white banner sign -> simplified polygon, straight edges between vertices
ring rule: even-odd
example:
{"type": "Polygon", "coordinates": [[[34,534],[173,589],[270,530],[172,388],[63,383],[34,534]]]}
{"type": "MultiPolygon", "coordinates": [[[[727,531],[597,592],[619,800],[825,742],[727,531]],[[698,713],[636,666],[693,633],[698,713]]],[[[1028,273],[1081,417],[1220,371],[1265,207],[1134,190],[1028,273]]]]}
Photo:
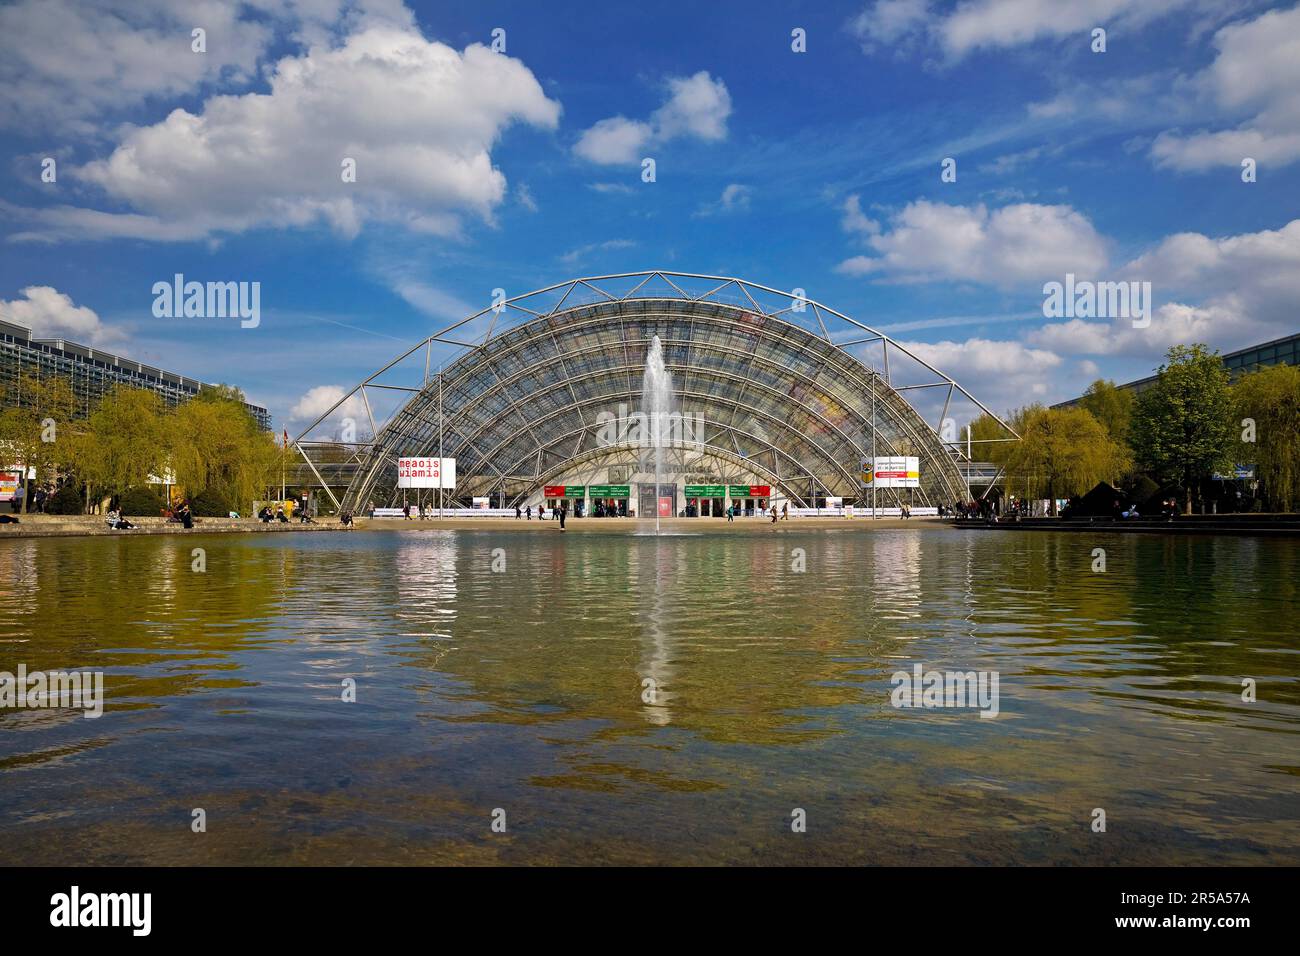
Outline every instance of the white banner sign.
{"type": "Polygon", "coordinates": [[[874,470],[869,467],[870,459],[863,459],[861,463],[861,477],[864,487],[872,487],[874,474],[874,487],[879,488],[919,488],[919,458],[912,456],[892,456],[890,457],[875,457],[874,462],[874,470]]]}
{"type": "Polygon", "coordinates": [[[403,457],[398,459],[398,475],[397,488],[454,488],[456,480],[456,460],[452,458],[422,457],[403,457]]]}

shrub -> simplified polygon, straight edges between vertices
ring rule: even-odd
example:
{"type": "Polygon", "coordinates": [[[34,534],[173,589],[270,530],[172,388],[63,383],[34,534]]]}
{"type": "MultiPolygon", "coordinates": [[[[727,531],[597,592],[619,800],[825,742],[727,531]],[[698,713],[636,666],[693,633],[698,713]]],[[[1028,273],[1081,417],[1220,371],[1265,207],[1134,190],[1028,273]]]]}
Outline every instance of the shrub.
{"type": "Polygon", "coordinates": [[[119,506],[122,513],[127,516],[156,517],[160,515],[165,507],[164,500],[148,487],[138,487],[129,490],[121,496],[119,506]]]}
{"type": "Polygon", "coordinates": [[[204,490],[189,500],[190,508],[194,515],[202,517],[227,517],[230,511],[237,510],[227,493],[221,489],[213,487],[204,490]]]}
{"type": "Polygon", "coordinates": [[[51,514],[72,515],[84,513],[84,491],[77,483],[66,483],[46,502],[46,512],[51,514]]]}

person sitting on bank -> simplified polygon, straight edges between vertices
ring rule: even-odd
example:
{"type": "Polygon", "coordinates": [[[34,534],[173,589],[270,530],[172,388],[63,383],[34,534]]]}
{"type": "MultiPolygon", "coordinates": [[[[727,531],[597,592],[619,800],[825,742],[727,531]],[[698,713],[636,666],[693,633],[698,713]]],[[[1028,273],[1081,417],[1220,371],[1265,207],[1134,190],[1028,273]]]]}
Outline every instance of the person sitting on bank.
{"type": "Polygon", "coordinates": [[[268,505],[264,505],[258,512],[258,518],[263,523],[268,523],[272,521],[274,516],[268,505]]]}
{"type": "Polygon", "coordinates": [[[346,510],[341,512],[339,518],[340,524],[348,530],[354,530],[353,513],[346,510]]]}
{"type": "Polygon", "coordinates": [[[191,509],[186,500],[182,500],[178,506],[175,513],[176,518],[180,521],[185,529],[193,529],[193,517],[191,509]]]}
{"type": "Polygon", "coordinates": [[[283,506],[278,506],[276,514],[277,520],[281,523],[289,523],[289,519],[285,512],[283,506]]]}
{"type": "Polygon", "coordinates": [[[110,510],[106,516],[106,521],[110,529],[115,530],[127,530],[135,528],[135,525],[130,522],[117,510],[110,510]]]}

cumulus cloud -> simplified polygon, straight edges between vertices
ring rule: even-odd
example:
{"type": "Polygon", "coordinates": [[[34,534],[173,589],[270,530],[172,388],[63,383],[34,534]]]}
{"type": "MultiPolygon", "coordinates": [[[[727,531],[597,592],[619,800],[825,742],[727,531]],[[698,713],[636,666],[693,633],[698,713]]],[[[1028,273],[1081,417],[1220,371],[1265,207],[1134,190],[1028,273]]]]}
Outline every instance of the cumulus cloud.
{"type": "Polygon", "coordinates": [[[273,37],[267,24],[239,18],[241,4],[227,0],[198,0],[182,7],[165,0],[21,0],[0,8],[0,126],[65,127],[84,134],[94,129],[101,114],[135,106],[153,99],[187,94],[205,83],[245,84],[255,77],[257,63],[273,37]],[[208,52],[200,55],[191,50],[191,30],[198,25],[207,31],[208,52]]]}
{"type": "Polygon", "coordinates": [[[0,320],[27,327],[37,338],[64,338],[78,343],[108,348],[124,340],[126,336],[121,330],[105,325],[95,311],[85,306],[77,306],[69,296],[49,286],[30,286],[21,290],[21,298],[10,301],[0,300],[0,320]]]}
{"type": "Polygon", "coordinates": [[[692,76],[668,78],[667,83],[668,98],[646,121],[619,116],[602,119],[583,132],[574,147],[575,155],[594,163],[610,165],[633,163],[641,159],[648,146],[684,137],[710,141],[726,139],[727,131],[726,123],[732,108],[730,95],[722,79],[714,80],[706,70],[692,76]]]}
{"type": "Polygon", "coordinates": [[[956,206],[921,200],[912,203],[891,218],[889,229],[867,237],[867,244],[876,254],[854,256],[839,264],[837,271],[850,276],[874,275],[901,281],[961,280],[1001,286],[1062,276],[1071,272],[1082,277],[1095,275],[1107,265],[1106,244],[1086,217],[1069,206],[1020,203],[992,210],[981,204],[973,206],[956,206]]]}
{"type": "MultiPolygon", "coordinates": [[[[342,387],[335,385],[320,385],[312,388],[300,397],[290,411],[289,421],[301,425],[309,424],[328,411],[347,394],[342,387]]],[[[343,419],[350,418],[355,422],[358,432],[368,429],[368,420],[363,402],[358,396],[352,395],[331,414],[327,422],[332,423],[342,423],[343,419]],[[362,422],[366,422],[366,429],[362,428],[362,422]]]]}
{"type": "Polygon", "coordinates": [[[457,231],[463,212],[488,220],[507,192],[505,176],[493,166],[490,151],[505,127],[518,122],[549,129],[557,126],[560,105],[545,96],[533,74],[520,62],[475,44],[460,52],[408,30],[382,24],[350,36],[344,44],[281,59],[270,76],[270,93],[212,96],[197,115],[179,108],[155,125],[129,129],[114,152],[73,172],[130,208],[137,221],[104,213],[81,224],[104,235],[136,234],[153,239],[163,228],[192,236],[241,231],[262,226],[304,226],[323,221],[349,237],[370,221],[394,223],[415,231],[447,235],[457,231]],[[355,182],[343,181],[343,160],[355,160],[355,182]]]}
{"type": "Polygon", "coordinates": [[[1179,233],[1168,237],[1124,266],[1119,274],[1130,280],[1151,282],[1154,299],[1159,303],[1147,328],[1134,328],[1131,319],[1099,320],[1078,319],[1049,324],[1031,334],[1030,342],[1045,347],[1080,354],[1158,358],[1173,344],[1203,342],[1227,350],[1293,333],[1295,329],[1295,303],[1300,300],[1300,218],[1278,229],[1218,238],[1195,233],[1179,233]]]}
{"type": "Polygon", "coordinates": [[[653,128],[649,123],[627,119],[621,115],[600,120],[584,132],[574,148],[575,154],[592,162],[603,164],[620,164],[634,162],[641,158],[644,147],[650,140],[653,134],[653,128]]]}
{"type": "Polygon", "coordinates": [[[899,343],[923,360],[953,378],[995,412],[1025,405],[1031,402],[1055,400],[1060,385],[1053,380],[1065,359],[1049,349],[1031,348],[1019,342],[972,338],[965,341],[915,342],[899,343]]]}
{"type": "Polygon", "coordinates": [[[1193,85],[1225,115],[1240,118],[1240,124],[1232,128],[1184,133],[1177,131],[1164,132],[1153,142],[1150,153],[1157,165],[1182,170],[1202,170],[1219,166],[1238,166],[1245,156],[1264,164],[1287,164],[1300,159],[1300,7],[1269,11],[1252,20],[1227,26],[1215,33],[1214,44],[1218,52],[1213,63],[1193,79],[1193,85]]]}

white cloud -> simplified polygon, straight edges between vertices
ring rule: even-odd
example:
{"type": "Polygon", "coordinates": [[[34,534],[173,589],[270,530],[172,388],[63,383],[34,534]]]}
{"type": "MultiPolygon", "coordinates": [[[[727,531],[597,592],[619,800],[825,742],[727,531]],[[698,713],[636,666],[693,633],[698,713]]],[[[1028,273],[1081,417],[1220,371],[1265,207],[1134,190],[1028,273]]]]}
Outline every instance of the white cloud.
{"type": "Polygon", "coordinates": [[[1053,401],[1060,395],[1060,383],[1054,380],[1064,361],[1061,356],[1050,350],[1027,347],[1019,342],[972,338],[963,342],[943,341],[935,343],[917,342],[900,343],[911,352],[960,383],[968,391],[996,413],[1036,401],[1053,401]]]}
{"type": "Polygon", "coordinates": [[[903,281],[961,280],[999,286],[1073,274],[1083,277],[1096,275],[1107,263],[1105,243],[1086,217],[1068,206],[1022,203],[991,210],[982,204],[969,207],[949,205],[922,200],[912,203],[891,218],[890,230],[869,236],[867,243],[877,255],[852,257],[836,267],[841,273],[853,276],[875,275],[903,281]]]}
{"type": "Polygon", "coordinates": [[[968,0],[943,11],[931,10],[927,0],[878,0],[869,4],[848,26],[869,53],[883,46],[906,46],[923,39],[937,44],[952,61],[976,50],[1013,47],[1047,38],[1076,37],[1086,50],[1092,28],[1102,26],[1113,32],[1130,32],[1175,10],[1191,6],[1210,6],[1209,0],[1143,0],[1142,4],[1125,0],[1021,0],[968,0]]]}
{"type": "Polygon", "coordinates": [[[30,286],[21,290],[21,298],[10,301],[0,300],[0,319],[30,328],[36,338],[63,338],[81,344],[109,348],[127,338],[121,330],[104,325],[97,313],[88,307],[75,305],[71,297],[49,286],[30,286]]]}
{"type": "Polygon", "coordinates": [[[842,228],[846,233],[872,235],[877,235],[880,230],[879,223],[871,219],[864,214],[861,208],[859,195],[853,194],[847,197],[843,203],[841,224],[842,228]]]}
{"type": "Polygon", "coordinates": [[[487,219],[506,194],[505,176],[492,165],[490,150],[504,129],[517,121],[548,129],[557,126],[560,106],[546,97],[534,76],[521,62],[473,44],[462,53],[414,32],[384,25],[351,36],[342,46],[281,59],[270,78],[271,92],[209,98],[198,115],[179,109],[154,126],[129,129],[112,155],[74,171],[144,219],[105,218],[99,235],[132,233],[151,239],[161,227],[197,236],[266,226],[305,226],[323,220],[345,235],[353,235],[368,221],[395,223],[417,232],[454,234],[465,211],[487,219]],[[342,182],[343,159],[356,160],[356,183],[342,182]]]}
{"type": "Polygon", "coordinates": [[[1171,345],[1197,342],[1238,347],[1259,339],[1250,329],[1250,323],[1243,321],[1243,313],[1224,302],[1203,307],[1167,302],[1156,309],[1147,328],[1134,328],[1132,319],[1099,320],[1095,321],[1076,319],[1047,325],[1029,334],[1029,341],[1035,345],[1077,355],[1099,355],[1156,358],[1163,355],[1171,345]]]}
{"type": "Polygon", "coordinates": [[[1185,134],[1175,131],[1162,133],[1151,146],[1151,154],[1157,165],[1182,170],[1202,170],[1219,166],[1238,166],[1246,156],[1262,164],[1284,165],[1300,159],[1300,6],[1288,10],[1271,10],[1248,22],[1229,25],[1218,31],[1213,40],[1218,52],[1213,63],[1193,79],[1193,85],[1225,115],[1243,120],[1234,128],[1185,134]]]}
{"type": "Polygon", "coordinates": [[[928,0],[878,0],[862,10],[848,25],[849,32],[857,38],[866,52],[873,52],[884,46],[892,46],[925,26],[928,16],[928,0]]]}
{"type": "Polygon", "coordinates": [[[1295,303],[1300,300],[1300,218],[1279,229],[1213,239],[1193,232],[1170,236],[1123,267],[1120,274],[1129,280],[1150,282],[1157,305],[1148,328],[1134,328],[1130,319],[1092,321],[1077,319],[1047,325],[1029,335],[1033,344],[1078,354],[1159,358],[1171,345],[1199,342],[1227,350],[1293,333],[1296,325],[1295,303]]]}
{"type": "Polygon", "coordinates": [[[695,216],[701,218],[717,215],[725,215],[749,210],[753,189],[746,185],[733,183],[727,185],[717,201],[704,204],[696,211],[695,216]]]}
{"type": "Polygon", "coordinates": [[[690,77],[668,79],[669,99],[652,117],[659,138],[664,140],[682,136],[688,136],[708,141],[722,140],[727,136],[726,122],[731,112],[730,94],[722,80],[714,80],[707,71],[700,71],[690,77]]]}
{"type": "Polygon", "coordinates": [[[600,120],[584,132],[574,148],[575,153],[584,159],[601,164],[620,164],[634,162],[642,158],[644,148],[653,135],[652,127],[647,123],[616,116],[600,120]]]}
{"type": "MultiPolygon", "coordinates": [[[[309,424],[328,411],[347,394],[342,387],[335,385],[322,385],[313,387],[303,394],[292,408],[289,415],[289,421],[302,425],[309,424]]],[[[352,395],[330,415],[326,422],[341,423],[344,418],[352,418],[359,432],[368,431],[368,420],[363,402],[356,395],[352,395]],[[362,428],[362,421],[366,422],[367,428],[362,428]]]]}
{"type": "Polygon", "coordinates": [[[118,111],[155,99],[186,94],[206,83],[244,84],[251,80],[273,34],[268,25],[238,18],[241,4],[227,0],[199,0],[181,7],[166,0],[23,0],[0,8],[0,126],[67,127],[78,133],[90,132],[104,113],[118,111]],[[207,53],[199,54],[191,51],[191,30],[198,25],[207,31],[207,53]]]}
{"type": "Polygon", "coordinates": [[[667,79],[668,97],[665,103],[653,113],[648,121],[634,120],[621,115],[602,119],[584,131],[574,147],[575,154],[591,162],[608,165],[633,163],[642,158],[647,147],[683,137],[712,141],[725,139],[727,132],[726,123],[732,108],[729,92],[721,79],[714,80],[706,70],[689,77],[675,77],[667,79]]]}

